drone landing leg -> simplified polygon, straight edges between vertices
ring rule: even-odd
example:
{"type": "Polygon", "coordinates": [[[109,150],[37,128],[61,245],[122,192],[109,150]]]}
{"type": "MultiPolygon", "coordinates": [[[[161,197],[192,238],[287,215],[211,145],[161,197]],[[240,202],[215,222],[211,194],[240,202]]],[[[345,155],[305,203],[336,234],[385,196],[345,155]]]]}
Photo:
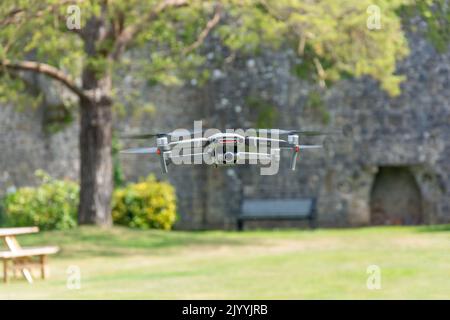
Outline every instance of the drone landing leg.
{"type": "Polygon", "coordinates": [[[296,167],[297,158],[299,153],[299,146],[295,146],[293,149],[293,153],[291,159],[291,170],[294,171],[295,171],[296,167]]]}

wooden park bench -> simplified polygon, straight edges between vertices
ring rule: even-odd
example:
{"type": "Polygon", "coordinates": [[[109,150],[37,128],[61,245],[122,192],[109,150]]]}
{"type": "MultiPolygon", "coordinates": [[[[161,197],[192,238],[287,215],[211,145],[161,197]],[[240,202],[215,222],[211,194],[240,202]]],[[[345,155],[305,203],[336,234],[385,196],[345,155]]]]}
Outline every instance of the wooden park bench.
{"type": "Polygon", "coordinates": [[[48,274],[47,265],[47,256],[58,252],[60,248],[52,246],[44,247],[22,248],[17,241],[15,236],[26,234],[35,233],[39,231],[39,227],[24,227],[20,228],[0,228],[0,238],[2,238],[8,250],[6,251],[0,251],[0,257],[3,261],[3,278],[5,283],[8,282],[8,265],[11,260],[12,264],[12,270],[15,277],[19,271],[21,272],[28,282],[32,284],[33,280],[31,273],[31,267],[37,266],[40,267],[41,276],[42,280],[46,278],[48,274]],[[32,261],[35,257],[39,259],[36,261],[32,261]]]}
{"type": "Polygon", "coordinates": [[[311,228],[315,228],[316,218],[316,202],[314,198],[307,198],[303,199],[245,199],[243,202],[241,212],[237,218],[237,229],[240,231],[244,229],[244,222],[250,220],[308,220],[311,228]]]}

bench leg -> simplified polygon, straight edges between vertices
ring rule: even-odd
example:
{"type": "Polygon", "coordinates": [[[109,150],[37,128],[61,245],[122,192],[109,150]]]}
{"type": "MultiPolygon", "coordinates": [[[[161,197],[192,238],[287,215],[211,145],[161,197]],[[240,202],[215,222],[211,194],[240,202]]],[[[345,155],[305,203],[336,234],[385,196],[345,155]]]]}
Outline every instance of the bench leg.
{"type": "Polygon", "coordinates": [[[26,279],[29,284],[32,284],[33,283],[33,279],[30,271],[28,268],[22,268],[22,273],[23,275],[26,279]]]}
{"type": "Polygon", "coordinates": [[[31,258],[27,257],[23,257],[21,258],[13,259],[13,267],[14,275],[16,275],[16,272],[20,272],[27,281],[27,282],[31,284],[33,283],[33,279],[31,271],[32,263],[31,258]]]}
{"type": "Polygon", "coordinates": [[[237,230],[239,231],[243,231],[244,224],[243,220],[239,220],[241,219],[237,220],[237,230]]]}
{"type": "Polygon", "coordinates": [[[3,259],[3,277],[4,283],[7,283],[8,281],[8,261],[7,259],[3,259]]]}
{"type": "Polygon", "coordinates": [[[41,278],[43,279],[46,279],[48,277],[47,260],[47,256],[43,255],[41,256],[40,257],[41,278]]]}

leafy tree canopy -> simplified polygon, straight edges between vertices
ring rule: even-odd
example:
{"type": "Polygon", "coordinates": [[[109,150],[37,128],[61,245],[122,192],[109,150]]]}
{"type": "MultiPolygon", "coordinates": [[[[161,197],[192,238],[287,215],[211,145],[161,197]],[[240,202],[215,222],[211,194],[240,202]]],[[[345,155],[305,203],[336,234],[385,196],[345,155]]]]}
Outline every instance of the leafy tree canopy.
{"type": "MultiPolygon", "coordinates": [[[[24,61],[38,61],[54,67],[68,78],[77,89],[82,70],[86,66],[95,71],[99,77],[112,72],[114,68],[130,64],[138,65],[142,75],[152,81],[165,84],[179,84],[183,78],[197,74],[204,60],[200,46],[207,36],[214,33],[229,50],[254,54],[257,50],[278,49],[283,45],[292,45],[303,59],[303,67],[308,71],[308,75],[323,84],[337,80],[344,74],[356,76],[369,75],[380,81],[382,87],[393,96],[399,93],[399,85],[404,77],[395,74],[396,62],[408,54],[408,46],[396,11],[400,6],[409,4],[410,0],[315,0],[307,1],[285,0],[225,0],[221,1],[179,0],[106,0],[102,1],[72,0],[3,0],[0,4],[0,60],[3,66],[24,61]],[[68,30],[67,23],[69,5],[76,5],[80,8],[81,30],[68,30]],[[381,28],[372,30],[367,27],[368,8],[375,4],[380,10],[381,28]],[[93,32],[103,33],[93,45],[87,45],[85,39],[93,32]],[[132,47],[144,48],[145,55],[123,54],[132,47]],[[91,17],[104,18],[104,22],[91,17]]],[[[2,72],[0,94],[1,100],[19,99],[23,84],[10,72],[2,72]]],[[[207,70],[201,74],[207,77],[207,70]]]]}

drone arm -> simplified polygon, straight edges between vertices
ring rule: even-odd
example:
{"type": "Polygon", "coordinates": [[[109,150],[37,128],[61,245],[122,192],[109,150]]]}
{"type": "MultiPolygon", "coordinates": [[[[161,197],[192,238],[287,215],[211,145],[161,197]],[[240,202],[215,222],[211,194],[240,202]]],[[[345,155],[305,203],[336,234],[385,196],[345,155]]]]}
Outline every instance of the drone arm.
{"type": "Polygon", "coordinates": [[[257,146],[258,142],[260,144],[264,143],[269,144],[273,144],[278,143],[280,146],[285,144],[287,143],[285,140],[272,138],[268,138],[252,136],[250,137],[246,137],[245,140],[247,145],[250,145],[257,146]]]}
{"type": "Polygon", "coordinates": [[[154,147],[150,147],[152,148],[134,148],[122,150],[121,149],[120,153],[129,154],[158,154],[158,148],[154,147]]]}
{"type": "Polygon", "coordinates": [[[312,149],[319,149],[323,147],[322,145],[299,145],[299,149],[301,150],[312,149]]]}
{"type": "Polygon", "coordinates": [[[192,139],[187,139],[176,141],[170,142],[169,145],[172,146],[182,144],[187,144],[199,142],[205,142],[209,140],[206,138],[194,138],[192,139]]]}
{"type": "Polygon", "coordinates": [[[259,160],[263,159],[265,160],[269,160],[271,159],[271,155],[266,153],[248,152],[238,152],[238,156],[237,154],[238,159],[243,160],[259,160]]]}
{"type": "Polygon", "coordinates": [[[181,159],[191,157],[200,156],[209,155],[206,153],[195,153],[193,154],[188,154],[176,155],[172,155],[171,154],[170,159],[181,159]]]}

